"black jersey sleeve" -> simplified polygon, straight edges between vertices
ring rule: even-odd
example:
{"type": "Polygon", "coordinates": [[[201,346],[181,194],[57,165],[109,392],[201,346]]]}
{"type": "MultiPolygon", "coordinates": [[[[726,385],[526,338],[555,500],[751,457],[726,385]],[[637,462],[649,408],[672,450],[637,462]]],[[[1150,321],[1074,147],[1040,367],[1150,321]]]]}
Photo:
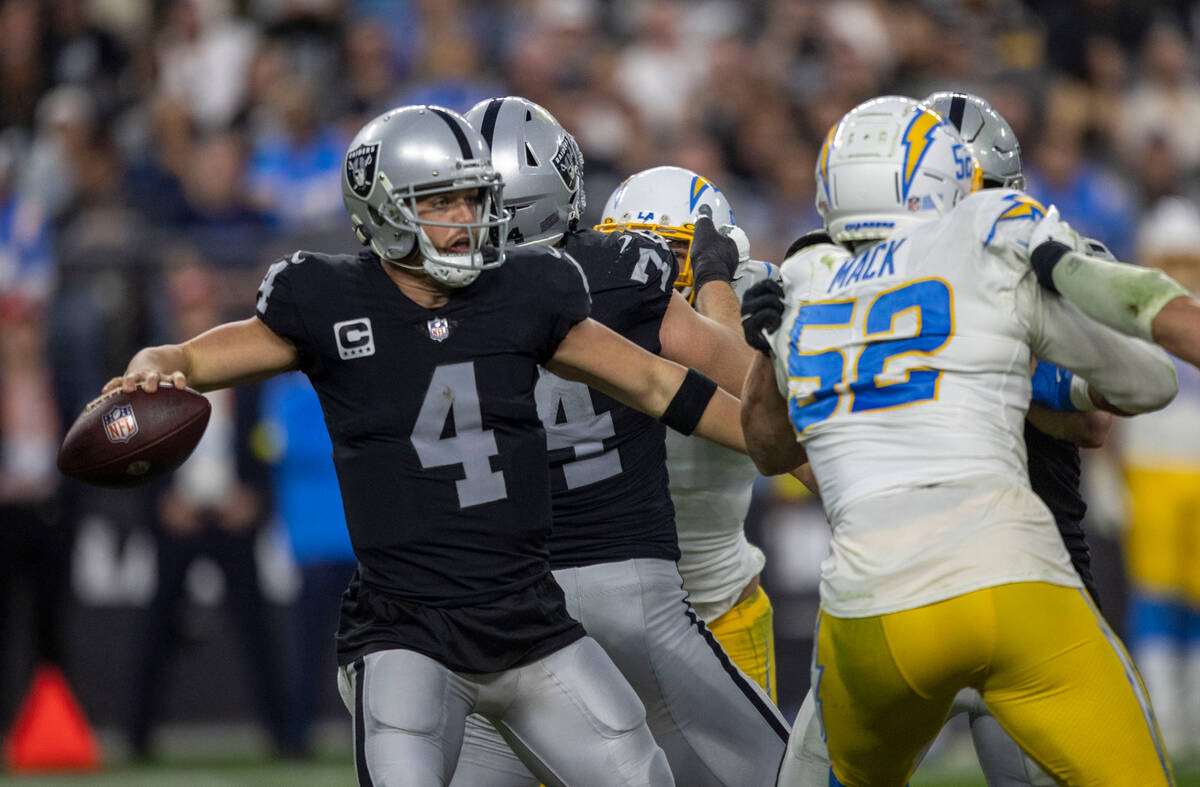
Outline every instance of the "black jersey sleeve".
{"type": "Polygon", "coordinates": [[[312,356],[311,344],[300,307],[302,295],[299,291],[300,266],[306,258],[303,252],[297,251],[271,264],[258,289],[256,303],[256,316],[261,320],[275,333],[291,342],[298,350],[301,370],[307,370],[312,356]]]}
{"type": "Polygon", "coordinates": [[[539,302],[544,311],[548,327],[547,339],[537,363],[544,365],[556,352],[560,343],[574,326],[589,316],[591,309],[591,301],[587,279],[578,263],[569,254],[557,249],[547,249],[547,259],[540,272],[542,279],[539,289],[539,302]]]}

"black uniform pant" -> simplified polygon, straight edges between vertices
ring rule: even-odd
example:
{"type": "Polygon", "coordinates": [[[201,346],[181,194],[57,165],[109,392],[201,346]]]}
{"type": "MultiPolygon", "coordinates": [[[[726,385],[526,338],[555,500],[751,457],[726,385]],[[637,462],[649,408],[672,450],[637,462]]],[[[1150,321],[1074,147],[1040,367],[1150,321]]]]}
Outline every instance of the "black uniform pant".
{"type": "Polygon", "coordinates": [[[70,567],[73,533],[60,515],[58,501],[52,498],[35,503],[13,503],[0,505],[0,730],[6,729],[28,684],[33,665],[40,662],[50,662],[61,666],[63,653],[63,612],[70,585],[70,567]]]}
{"type": "Polygon", "coordinates": [[[306,754],[309,745],[308,732],[319,697],[332,690],[333,683],[328,677],[336,673],[337,666],[334,642],[342,596],[354,573],[356,564],[352,562],[321,562],[302,564],[300,570],[302,584],[299,596],[293,607],[287,661],[287,750],[294,754],[306,754]]]}
{"type": "Polygon", "coordinates": [[[178,608],[185,595],[184,583],[188,569],[197,558],[208,557],[218,564],[224,575],[226,586],[225,603],[236,629],[249,671],[250,695],[256,699],[259,715],[277,746],[283,741],[283,701],[277,645],[271,634],[266,604],[260,590],[258,570],[254,554],[255,530],[229,532],[210,519],[196,532],[182,535],[156,529],[158,580],[155,595],[147,612],[135,650],[137,657],[134,672],[133,711],[130,728],[131,745],[136,753],[146,754],[151,726],[161,709],[159,701],[164,694],[164,678],[170,653],[180,640],[178,627],[174,625],[178,608]]]}

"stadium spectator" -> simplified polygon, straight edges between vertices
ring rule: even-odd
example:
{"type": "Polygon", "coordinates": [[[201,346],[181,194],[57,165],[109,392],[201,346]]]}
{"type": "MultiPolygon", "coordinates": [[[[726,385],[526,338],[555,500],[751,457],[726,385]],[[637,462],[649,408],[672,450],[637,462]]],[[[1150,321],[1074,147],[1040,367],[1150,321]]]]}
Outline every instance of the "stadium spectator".
{"type": "Polygon", "coordinates": [[[324,124],[318,113],[318,94],[314,85],[289,77],[276,88],[270,98],[281,122],[279,130],[268,130],[257,139],[248,166],[247,180],[252,197],[260,209],[269,215],[280,230],[286,232],[314,224],[329,225],[342,221],[343,212],[339,186],[346,141],[334,127],[324,124]]]}
{"type": "Polygon", "coordinates": [[[47,329],[39,302],[12,291],[0,297],[0,676],[0,728],[6,728],[15,704],[14,692],[23,693],[31,672],[17,654],[32,652],[33,662],[63,665],[64,607],[69,589],[70,555],[74,524],[63,519],[57,491],[61,480],[54,463],[62,433],[51,373],[43,352],[47,329]],[[32,636],[17,630],[17,622],[25,624],[32,636]]]}
{"type": "Polygon", "coordinates": [[[54,282],[55,270],[49,222],[39,202],[18,193],[16,187],[17,159],[21,152],[15,134],[0,135],[0,293],[19,292],[30,298],[44,301],[49,295],[54,282]]]}
{"type": "Polygon", "coordinates": [[[336,631],[340,601],[357,565],[347,531],[338,483],[331,457],[332,448],[316,393],[300,372],[272,378],[263,387],[260,414],[266,452],[273,466],[273,489],[278,519],[284,526],[293,557],[300,569],[300,593],[292,608],[286,670],[287,715],[285,751],[302,757],[310,751],[309,729],[319,698],[331,687],[326,677],[337,669],[331,633],[336,631]]]}
{"type": "MultiPolygon", "coordinates": [[[[255,543],[266,514],[263,466],[253,458],[249,438],[257,413],[253,386],[234,391],[207,393],[214,408],[205,434],[190,459],[168,482],[158,496],[158,522],[154,532],[157,551],[157,586],[137,641],[129,734],[134,754],[146,757],[151,751],[150,735],[162,709],[167,663],[176,644],[175,617],[184,598],[188,568],[203,555],[218,563],[224,577],[226,606],[234,623],[248,669],[245,693],[257,700],[259,716],[277,747],[285,751],[283,705],[277,644],[271,633],[255,555],[255,543]]],[[[173,274],[168,289],[177,336],[191,335],[221,321],[215,305],[217,281],[210,271],[188,267],[173,274]]]]}
{"type": "MultiPolygon", "coordinates": [[[[1124,540],[1126,563],[1131,586],[1127,627],[1129,647],[1146,685],[1169,751],[1175,759],[1200,753],[1200,538],[1200,379],[1200,370],[1176,360],[1179,394],[1169,407],[1148,416],[1121,420],[1118,443],[1129,493],[1128,524],[1124,540]]],[[[1200,212],[1193,203],[1175,197],[1162,200],[1144,219],[1139,229],[1138,262],[1167,272],[1192,293],[1200,292],[1200,212]]]]}

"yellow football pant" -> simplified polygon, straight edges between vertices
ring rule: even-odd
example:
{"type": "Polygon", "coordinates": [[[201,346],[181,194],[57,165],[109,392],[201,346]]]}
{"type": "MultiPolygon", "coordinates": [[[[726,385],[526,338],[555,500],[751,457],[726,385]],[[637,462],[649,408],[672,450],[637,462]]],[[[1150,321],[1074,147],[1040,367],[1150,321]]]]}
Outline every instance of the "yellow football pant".
{"type": "Polygon", "coordinates": [[[1129,526],[1125,539],[1127,564],[1132,582],[1137,589],[1167,599],[1200,605],[1200,472],[1129,469],[1126,473],[1131,505],[1129,526]]]}
{"type": "Polygon", "coordinates": [[[1082,589],[1028,582],[987,588],[922,607],[869,618],[839,619],[824,613],[819,616],[813,681],[834,774],[842,786],[902,787],[911,775],[919,752],[943,726],[954,695],[964,686],[976,687],[1003,728],[1058,782],[1073,785],[1168,785],[1174,782],[1144,688],[1130,659],[1082,589]]]}
{"type": "Polygon", "coordinates": [[[775,649],[773,631],[773,610],[769,598],[760,586],[753,594],[707,625],[734,664],[763,688],[773,702],[777,702],[775,674],[775,649]]]}

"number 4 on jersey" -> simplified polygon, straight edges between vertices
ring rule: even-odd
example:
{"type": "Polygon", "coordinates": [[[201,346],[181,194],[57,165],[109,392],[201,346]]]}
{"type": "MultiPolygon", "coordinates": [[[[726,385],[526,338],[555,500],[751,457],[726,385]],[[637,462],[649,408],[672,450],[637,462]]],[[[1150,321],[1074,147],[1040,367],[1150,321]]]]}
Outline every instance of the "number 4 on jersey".
{"type": "Polygon", "coordinates": [[[499,453],[493,429],[483,429],[480,401],[473,362],[465,362],[439,366],[435,370],[421,406],[410,440],[424,469],[461,464],[466,477],[455,482],[460,506],[464,508],[503,499],[507,494],[503,472],[491,470],[491,457],[499,453]],[[454,436],[442,437],[448,417],[452,418],[454,436]]]}

